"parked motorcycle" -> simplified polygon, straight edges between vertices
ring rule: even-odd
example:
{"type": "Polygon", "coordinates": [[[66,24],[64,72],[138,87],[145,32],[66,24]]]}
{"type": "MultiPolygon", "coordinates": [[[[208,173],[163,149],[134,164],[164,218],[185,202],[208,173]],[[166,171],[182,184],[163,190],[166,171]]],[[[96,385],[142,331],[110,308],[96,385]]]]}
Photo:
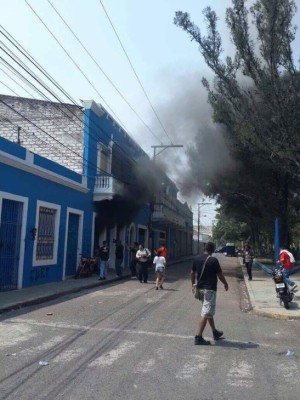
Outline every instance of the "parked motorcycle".
{"type": "Polygon", "coordinates": [[[290,290],[287,284],[284,279],[283,273],[281,268],[274,268],[272,274],[273,279],[275,283],[275,289],[281,305],[283,304],[286,309],[289,309],[289,302],[291,302],[292,301],[294,297],[294,293],[290,291],[290,290]]]}

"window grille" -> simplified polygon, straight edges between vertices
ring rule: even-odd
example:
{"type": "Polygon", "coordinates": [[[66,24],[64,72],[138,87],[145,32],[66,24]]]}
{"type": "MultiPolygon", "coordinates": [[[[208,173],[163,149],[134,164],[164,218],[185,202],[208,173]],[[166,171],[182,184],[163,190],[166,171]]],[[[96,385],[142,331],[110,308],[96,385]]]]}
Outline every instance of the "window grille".
{"type": "Polygon", "coordinates": [[[37,244],[36,259],[39,260],[50,260],[54,258],[55,231],[55,226],[56,216],[57,210],[45,207],[40,207],[39,212],[39,220],[37,240],[37,244]]]}

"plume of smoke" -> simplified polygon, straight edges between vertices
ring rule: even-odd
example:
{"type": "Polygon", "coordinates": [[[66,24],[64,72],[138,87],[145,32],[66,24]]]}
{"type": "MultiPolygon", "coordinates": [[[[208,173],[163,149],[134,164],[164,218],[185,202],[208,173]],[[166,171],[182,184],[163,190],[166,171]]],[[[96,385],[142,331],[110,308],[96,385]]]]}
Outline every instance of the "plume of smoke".
{"type": "Polygon", "coordinates": [[[163,155],[159,157],[161,167],[171,176],[178,186],[182,196],[190,198],[197,198],[200,194],[204,192],[209,181],[215,179],[233,168],[233,163],[226,142],[226,130],[222,125],[214,123],[212,119],[212,110],[207,101],[207,90],[202,86],[201,79],[203,74],[197,73],[190,73],[190,74],[177,78],[175,87],[167,89],[172,93],[172,98],[160,107],[162,119],[167,129],[171,134],[174,144],[183,144],[185,148],[176,150],[170,149],[163,155]]]}

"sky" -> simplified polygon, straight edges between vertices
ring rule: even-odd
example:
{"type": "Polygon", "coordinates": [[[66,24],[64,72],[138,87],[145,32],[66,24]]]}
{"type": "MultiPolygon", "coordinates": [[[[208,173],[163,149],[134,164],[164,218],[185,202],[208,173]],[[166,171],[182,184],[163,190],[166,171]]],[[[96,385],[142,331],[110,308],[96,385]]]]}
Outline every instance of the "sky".
{"type": "MultiPolygon", "coordinates": [[[[200,124],[204,121],[210,124],[211,111],[207,103],[207,96],[200,79],[204,76],[211,78],[211,73],[201,57],[196,43],[192,42],[184,31],[173,24],[173,20],[176,10],[188,12],[204,33],[205,28],[202,10],[209,5],[216,10],[225,53],[232,53],[233,49],[224,20],[226,8],[231,5],[231,0],[70,0],[50,0],[99,64],[101,68],[122,94],[135,111],[130,108],[95,64],[91,61],[55,12],[47,0],[10,0],[0,0],[0,24],[21,43],[24,47],[64,88],[76,101],[92,99],[103,104],[113,116],[119,120],[128,132],[151,157],[153,153],[152,145],[162,144],[191,144],[200,124]],[[101,4],[102,1],[104,6],[167,134],[162,129],[126,58],[101,4]],[[97,91],[93,88],[81,74],[55,40],[38,19],[27,3],[34,9],[80,67],[97,91]]],[[[167,172],[175,182],[185,167],[185,148],[167,149],[157,158],[166,164],[167,172]]],[[[201,223],[210,225],[215,217],[215,205],[213,200],[203,200],[212,204],[201,207],[201,223]]],[[[179,192],[180,199],[187,200],[196,213],[198,202],[202,202],[203,195],[198,192],[186,196],[179,192]]],[[[0,80],[9,85],[24,97],[28,96],[0,71],[0,80]]],[[[10,90],[0,84],[0,93],[13,95],[10,90]]],[[[300,25],[299,11],[295,19],[295,24],[300,25]]]]}

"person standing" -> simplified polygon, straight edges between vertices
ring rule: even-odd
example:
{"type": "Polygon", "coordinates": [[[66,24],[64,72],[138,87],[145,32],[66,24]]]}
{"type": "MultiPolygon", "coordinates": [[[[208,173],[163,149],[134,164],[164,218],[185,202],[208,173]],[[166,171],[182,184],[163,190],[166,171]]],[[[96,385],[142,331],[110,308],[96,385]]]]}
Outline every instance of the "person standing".
{"type": "Polygon", "coordinates": [[[164,243],[160,243],[159,248],[154,252],[155,256],[158,256],[159,251],[162,257],[163,256],[167,261],[167,248],[162,244],[164,243]]]}
{"type": "Polygon", "coordinates": [[[139,248],[139,246],[137,242],[134,242],[134,245],[129,247],[130,257],[130,265],[131,275],[131,279],[137,279],[137,274],[136,269],[137,261],[136,254],[139,248]]]}
{"type": "Polygon", "coordinates": [[[154,257],[153,264],[155,265],[156,279],[156,290],[161,289],[165,289],[163,288],[163,284],[165,277],[165,273],[166,259],[163,255],[162,257],[162,251],[158,250],[157,252],[157,256],[154,257]]]}
{"type": "Polygon", "coordinates": [[[249,245],[246,245],[245,248],[244,256],[245,258],[245,264],[247,271],[249,281],[252,281],[252,272],[253,258],[254,258],[253,254],[249,245]]]}
{"type": "Polygon", "coordinates": [[[115,264],[115,268],[116,274],[119,278],[122,278],[122,266],[124,255],[124,246],[122,245],[120,240],[118,239],[116,242],[115,256],[116,256],[115,264]]]}
{"type": "Polygon", "coordinates": [[[138,271],[138,277],[141,283],[143,283],[141,282],[147,283],[148,279],[148,268],[149,260],[151,255],[150,251],[141,244],[140,243],[139,248],[139,249],[136,254],[138,271]]]}
{"type": "Polygon", "coordinates": [[[289,279],[290,274],[292,269],[293,269],[295,261],[295,259],[292,253],[291,253],[286,249],[282,246],[280,248],[280,257],[279,261],[278,261],[282,268],[284,278],[286,283],[290,286],[291,286],[292,290],[295,290],[297,287],[296,283],[289,279]]]}
{"type": "Polygon", "coordinates": [[[225,291],[228,291],[228,284],[222,272],[218,259],[212,256],[215,249],[213,242],[208,242],[205,246],[204,254],[199,255],[194,258],[191,274],[192,289],[195,283],[196,273],[197,275],[197,285],[199,289],[203,294],[203,301],[201,315],[199,322],[198,329],[194,342],[195,345],[210,345],[211,343],[203,338],[203,333],[208,321],[212,331],[214,340],[218,340],[223,336],[223,332],[216,329],[214,319],[216,304],[217,283],[218,279],[223,283],[225,291]]]}
{"type": "Polygon", "coordinates": [[[107,276],[108,263],[109,257],[109,250],[108,243],[105,239],[105,241],[103,241],[103,245],[104,246],[100,247],[99,255],[100,259],[100,275],[99,280],[105,280],[107,276]]]}

